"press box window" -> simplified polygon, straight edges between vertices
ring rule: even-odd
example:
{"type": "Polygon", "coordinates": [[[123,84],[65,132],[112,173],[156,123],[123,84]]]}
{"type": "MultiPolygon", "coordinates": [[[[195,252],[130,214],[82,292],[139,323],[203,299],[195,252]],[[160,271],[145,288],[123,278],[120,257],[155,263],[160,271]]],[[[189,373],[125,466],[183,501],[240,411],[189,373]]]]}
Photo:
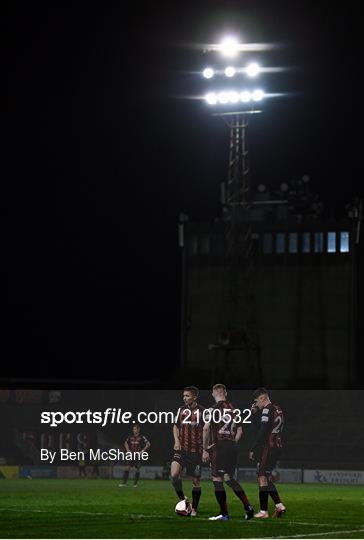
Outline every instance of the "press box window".
{"type": "Polygon", "coordinates": [[[272,252],[272,245],[273,243],[272,238],[272,234],[269,233],[265,233],[263,237],[263,253],[266,254],[271,254],[272,252]]]}
{"type": "Polygon", "coordinates": [[[321,232],[316,232],[314,235],[314,251],[315,253],[319,253],[323,252],[323,239],[324,241],[323,233],[321,232]]]}
{"type": "Polygon", "coordinates": [[[343,253],[347,253],[350,251],[349,240],[349,232],[345,231],[344,233],[344,231],[340,233],[340,252],[343,253]]]}
{"type": "Polygon", "coordinates": [[[330,253],[335,253],[336,251],[336,232],[328,232],[327,235],[327,252],[330,253]]]}
{"type": "Polygon", "coordinates": [[[311,249],[310,242],[310,233],[306,233],[306,232],[302,234],[301,241],[301,247],[302,253],[310,253],[311,249]]]}
{"type": "Polygon", "coordinates": [[[289,253],[293,254],[296,253],[297,253],[298,247],[298,234],[296,233],[289,233],[289,253]]]}

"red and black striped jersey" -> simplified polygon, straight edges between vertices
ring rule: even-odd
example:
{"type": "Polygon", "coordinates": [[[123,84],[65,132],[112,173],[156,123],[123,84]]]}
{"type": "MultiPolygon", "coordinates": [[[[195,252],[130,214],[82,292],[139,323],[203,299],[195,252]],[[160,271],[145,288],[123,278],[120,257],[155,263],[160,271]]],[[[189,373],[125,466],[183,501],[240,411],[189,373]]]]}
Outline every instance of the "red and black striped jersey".
{"type": "Polygon", "coordinates": [[[260,422],[261,426],[266,426],[266,434],[265,439],[263,442],[263,446],[266,446],[270,448],[282,448],[282,441],[281,436],[282,434],[284,421],[283,412],[280,406],[272,403],[270,403],[262,409],[260,422]]]}
{"type": "Polygon", "coordinates": [[[194,453],[202,453],[203,449],[203,429],[204,423],[203,412],[205,408],[197,403],[196,407],[192,408],[188,406],[184,406],[179,409],[176,425],[179,431],[179,438],[182,450],[194,453]]]}
{"type": "Polygon", "coordinates": [[[241,418],[238,423],[234,421],[236,418],[235,409],[231,402],[224,400],[216,403],[215,406],[210,409],[210,429],[211,439],[210,444],[213,444],[221,440],[235,440],[235,438],[238,426],[241,425],[241,418]]]}
{"type": "Polygon", "coordinates": [[[129,450],[129,451],[134,452],[139,452],[149,443],[148,439],[144,436],[140,434],[136,436],[132,435],[127,438],[125,442],[128,444],[129,450]]]}

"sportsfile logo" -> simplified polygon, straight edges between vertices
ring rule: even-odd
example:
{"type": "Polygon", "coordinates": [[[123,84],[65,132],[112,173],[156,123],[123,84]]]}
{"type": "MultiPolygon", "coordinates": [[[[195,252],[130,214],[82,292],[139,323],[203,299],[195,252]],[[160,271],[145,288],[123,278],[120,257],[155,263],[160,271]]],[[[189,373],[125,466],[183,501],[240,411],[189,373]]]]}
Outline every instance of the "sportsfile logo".
{"type": "Polygon", "coordinates": [[[57,427],[63,423],[70,424],[95,424],[103,427],[109,424],[130,424],[135,423],[144,424],[148,423],[152,424],[161,423],[175,423],[175,413],[171,412],[140,411],[135,415],[130,411],[125,411],[115,408],[108,408],[103,411],[94,411],[90,410],[84,411],[69,411],[65,412],[57,411],[43,411],[41,414],[41,424],[49,424],[50,427],[57,427]]]}
{"type": "Polygon", "coordinates": [[[187,408],[179,408],[177,412],[167,411],[141,411],[135,414],[130,411],[125,411],[115,408],[108,408],[103,411],[94,411],[90,410],[84,411],[41,411],[41,423],[55,428],[63,424],[95,424],[103,427],[109,424],[169,424],[176,424],[182,411],[186,413],[181,422],[185,424],[207,423],[234,422],[235,424],[246,423],[250,423],[251,409],[246,409],[242,410],[238,409],[225,409],[221,410],[217,409],[206,409],[200,414],[198,410],[193,419],[191,415],[191,409],[187,408]]]}

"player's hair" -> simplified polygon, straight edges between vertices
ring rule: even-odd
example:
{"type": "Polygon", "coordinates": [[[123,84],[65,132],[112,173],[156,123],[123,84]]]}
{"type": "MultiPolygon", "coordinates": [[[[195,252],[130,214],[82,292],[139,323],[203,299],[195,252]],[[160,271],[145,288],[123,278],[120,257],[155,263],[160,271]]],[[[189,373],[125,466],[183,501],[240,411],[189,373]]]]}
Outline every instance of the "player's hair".
{"type": "Polygon", "coordinates": [[[268,392],[268,390],[264,387],[258,387],[253,393],[253,398],[254,400],[258,398],[259,396],[264,395],[269,395],[268,392]]]}
{"type": "Polygon", "coordinates": [[[227,391],[227,390],[225,385],[220,383],[213,385],[212,391],[213,390],[223,390],[226,395],[227,391]]]}
{"type": "Polygon", "coordinates": [[[192,393],[193,393],[193,394],[197,399],[199,392],[199,391],[197,387],[193,386],[188,386],[184,388],[184,391],[188,391],[192,393]]]}

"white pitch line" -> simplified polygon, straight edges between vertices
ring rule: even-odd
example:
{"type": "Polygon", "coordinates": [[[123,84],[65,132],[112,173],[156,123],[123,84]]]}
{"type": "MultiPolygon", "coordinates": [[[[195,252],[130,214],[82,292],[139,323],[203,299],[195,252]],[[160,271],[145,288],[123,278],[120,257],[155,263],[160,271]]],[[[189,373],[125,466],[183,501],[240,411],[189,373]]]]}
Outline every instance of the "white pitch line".
{"type": "MultiPolygon", "coordinates": [[[[176,516],[163,515],[159,514],[130,514],[125,516],[121,513],[109,512],[70,511],[64,511],[41,509],[28,509],[13,507],[1,507],[0,511],[4,512],[8,511],[28,513],[44,513],[66,515],[78,515],[101,516],[105,516],[126,517],[132,519],[156,518],[159,519],[176,519],[176,516]]],[[[282,538],[281,539],[306,537],[323,536],[333,534],[340,534],[343,532],[363,532],[364,528],[350,531],[343,530],[327,532],[285,536],[262,537],[267,540],[282,538]]],[[[279,522],[279,524],[294,525],[317,526],[333,526],[332,524],[303,522],[298,522],[283,520],[279,522]]],[[[196,517],[190,519],[198,521],[207,521],[208,518],[196,517]]],[[[248,524],[256,524],[261,522],[257,520],[250,520],[248,524]]],[[[246,521],[241,518],[242,523],[246,521]]],[[[233,518],[232,521],[236,521],[238,520],[233,518]]],[[[337,525],[338,528],[341,525],[337,525]]]]}
{"type": "Polygon", "coordinates": [[[264,540],[289,539],[292,538],[302,538],[319,536],[336,535],[344,533],[346,534],[350,534],[360,532],[364,532],[364,528],[360,528],[362,529],[348,530],[340,530],[318,533],[314,533],[302,534],[285,536],[265,537],[264,536],[264,540]]]}
{"type": "MultiPolygon", "coordinates": [[[[296,525],[315,526],[327,526],[331,527],[334,526],[339,527],[342,525],[336,525],[325,523],[307,522],[303,522],[289,521],[285,518],[283,518],[284,520],[285,521],[281,520],[280,521],[279,523],[281,524],[284,522],[290,525],[296,525]]],[[[275,522],[277,522],[276,519],[275,522]]]]}
{"type": "MultiPolygon", "coordinates": [[[[127,517],[134,519],[151,518],[176,519],[176,516],[172,516],[156,514],[128,514],[128,515],[117,512],[100,512],[78,511],[60,511],[56,510],[36,509],[28,509],[12,507],[4,507],[0,509],[1,512],[12,511],[18,513],[47,513],[51,514],[72,515],[106,516],[127,517]]],[[[191,518],[202,520],[206,518],[191,518]]]]}
{"type": "Polygon", "coordinates": [[[75,514],[80,515],[78,514],[84,515],[82,514],[89,515],[120,515],[115,513],[98,512],[76,511],[65,511],[34,509],[27,509],[21,508],[21,509],[13,507],[6,507],[4,508],[0,508],[0,511],[6,512],[7,511],[21,512],[30,513],[40,513],[63,514],[75,514]]]}
{"type": "MultiPolygon", "coordinates": [[[[79,511],[54,510],[50,509],[29,509],[14,507],[1,507],[0,511],[8,511],[32,513],[49,513],[83,515],[97,515],[122,516],[124,514],[117,512],[101,512],[79,511]]],[[[161,514],[130,514],[125,517],[138,518],[150,518],[175,519],[176,516],[161,514]]],[[[333,526],[333,524],[309,522],[301,522],[282,520],[278,524],[295,525],[316,526],[333,526]]],[[[197,519],[203,521],[208,520],[208,517],[197,517],[192,519],[196,520],[197,519]]],[[[261,521],[255,520],[249,520],[249,524],[257,524],[261,521]]],[[[241,518],[232,518],[233,521],[240,520],[245,521],[242,516],[241,518]]],[[[277,520],[275,521],[278,525],[277,520]]]]}

